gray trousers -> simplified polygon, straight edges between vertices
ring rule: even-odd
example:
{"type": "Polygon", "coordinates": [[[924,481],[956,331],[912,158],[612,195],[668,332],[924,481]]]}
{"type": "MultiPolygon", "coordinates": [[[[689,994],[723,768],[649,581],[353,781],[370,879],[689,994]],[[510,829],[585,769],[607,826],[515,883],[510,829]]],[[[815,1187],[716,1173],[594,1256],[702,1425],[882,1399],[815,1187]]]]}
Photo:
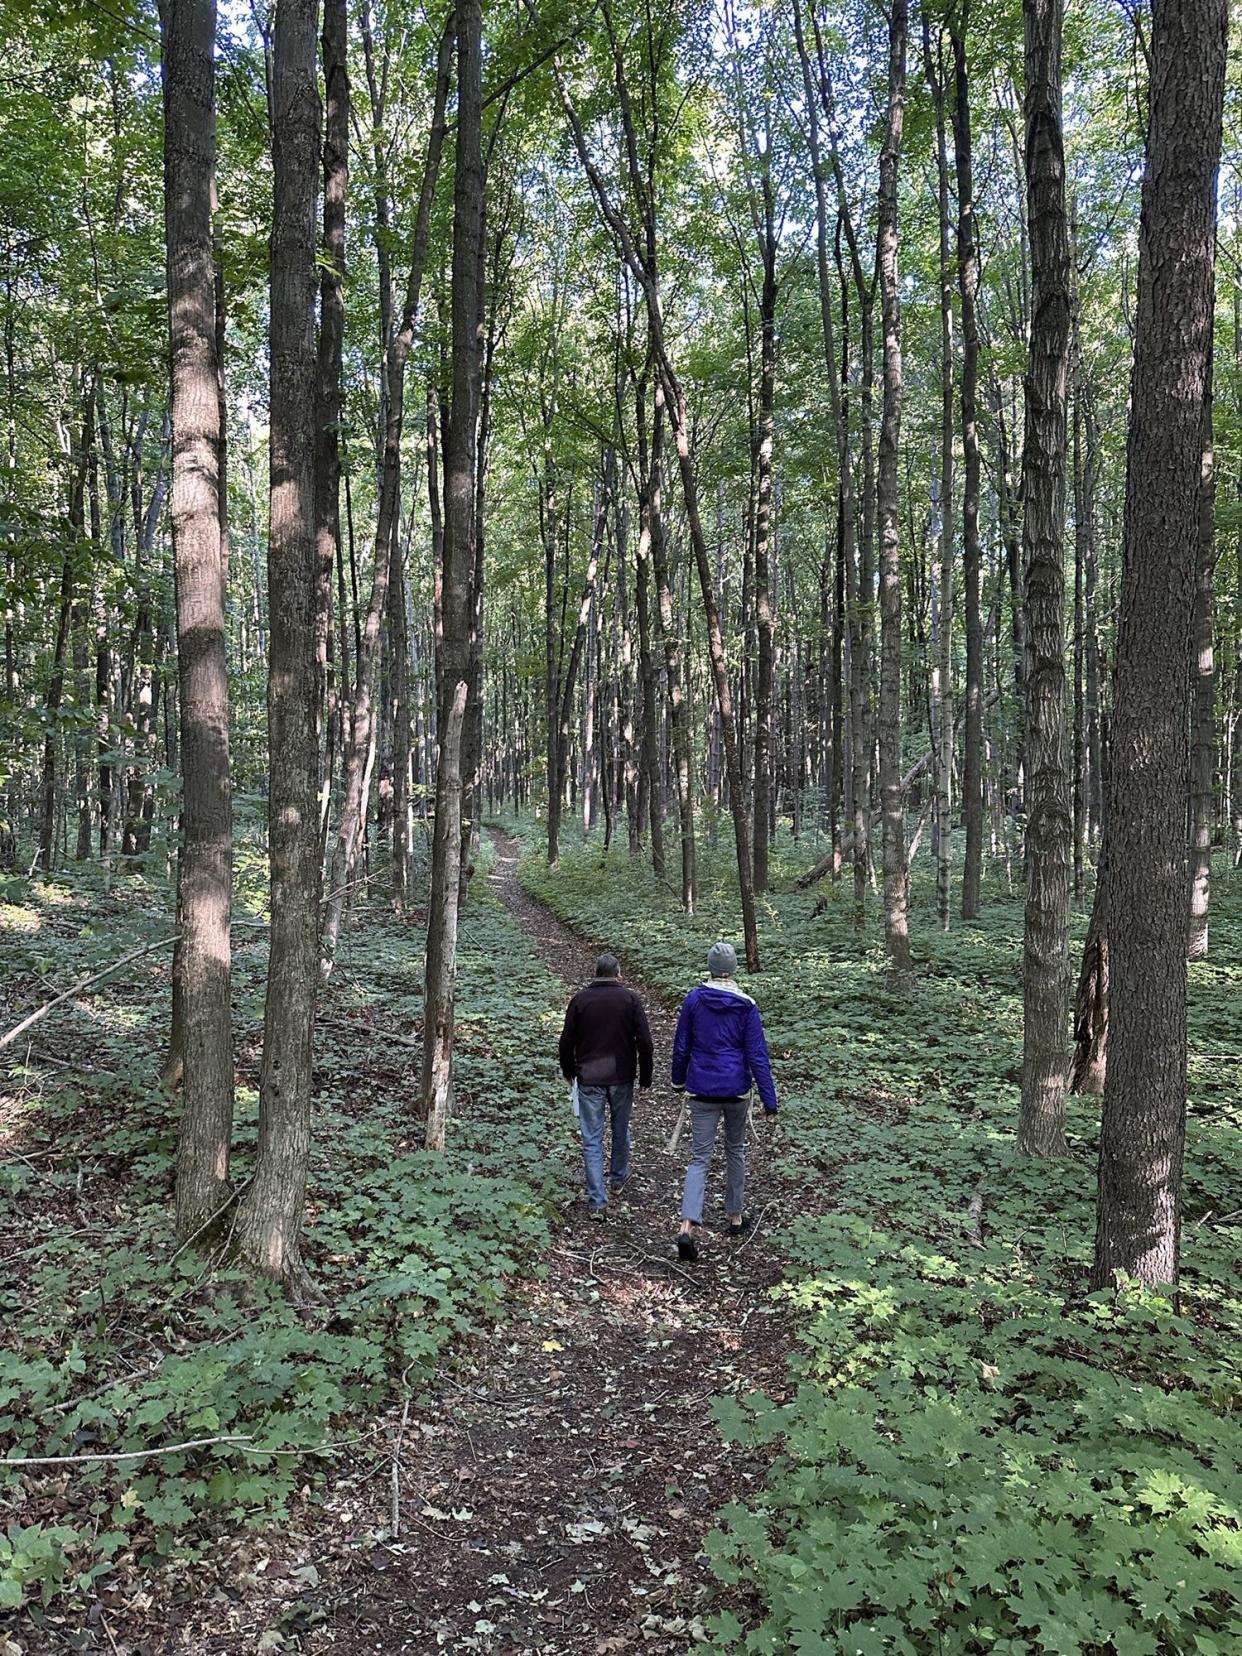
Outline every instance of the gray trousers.
{"type": "Polygon", "coordinates": [[[685,1177],[682,1208],[682,1219],[698,1222],[702,1219],[707,1177],[714,1151],[718,1127],[723,1117],[726,1171],[725,1205],[728,1215],[740,1215],[743,1211],[746,1135],[750,1103],[749,1097],[720,1101],[708,1101],[689,1097],[692,1134],[692,1158],[685,1177]]]}

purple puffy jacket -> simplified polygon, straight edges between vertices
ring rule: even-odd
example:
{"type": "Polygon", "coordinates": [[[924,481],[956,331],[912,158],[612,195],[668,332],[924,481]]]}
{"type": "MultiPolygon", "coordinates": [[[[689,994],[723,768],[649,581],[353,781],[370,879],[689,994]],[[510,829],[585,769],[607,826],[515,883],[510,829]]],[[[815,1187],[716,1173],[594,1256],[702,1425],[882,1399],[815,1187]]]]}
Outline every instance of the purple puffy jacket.
{"type": "Polygon", "coordinates": [[[754,1001],[737,988],[713,980],[689,992],[682,1005],[672,1055],[671,1077],[674,1088],[686,1088],[691,1094],[708,1099],[738,1098],[746,1094],[754,1082],[766,1112],[776,1112],[778,1105],[761,1017],[754,1001]]]}

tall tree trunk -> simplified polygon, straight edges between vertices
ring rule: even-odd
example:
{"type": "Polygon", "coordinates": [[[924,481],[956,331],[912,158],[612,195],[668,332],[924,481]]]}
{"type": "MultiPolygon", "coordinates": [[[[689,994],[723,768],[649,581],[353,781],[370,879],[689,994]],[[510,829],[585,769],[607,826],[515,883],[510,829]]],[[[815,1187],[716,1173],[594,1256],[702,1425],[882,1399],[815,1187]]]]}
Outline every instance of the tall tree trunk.
{"type": "MultiPolygon", "coordinates": [[[[494,304],[489,325],[483,219],[480,228],[478,295],[479,311],[478,328],[480,360],[476,371],[479,403],[474,512],[473,553],[469,594],[469,687],[463,734],[463,763],[462,844],[459,895],[464,902],[480,844],[482,807],[483,701],[486,598],[485,514],[488,456],[491,427],[493,368],[497,340],[494,304]]],[[[502,230],[496,238],[496,265],[498,271],[502,230]]]]}
{"type": "Polygon", "coordinates": [[[176,1173],[176,1232],[182,1241],[196,1234],[223,1208],[227,1196],[233,1108],[233,1063],[231,1033],[231,942],[232,827],[221,456],[222,420],[212,217],[215,158],[215,0],[165,0],[161,13],[165,163],[165,216],[171,355],[171,518],[176,587],[181,762],[183,783],[178,891],[180,936],[175,970],[179,999],[174,1041],[184,1084],[176,1173]]]}
{"type": "MultiPolygon", "coordinates": [[[[79,862],[87,860],[91,854],[93,835],[93,816],[90,781],[90,743],[89,728],[82,722],[81,713],[90,703],[90,685],[88,669],[88,631],[90,612],[90,589],[78,596],[72,607],[71,622],[75,712],[78,716],[73,736],[74,770],[73,789],[77,814],[77,831],[74,858],[79,862]]],[[[99,544],[92,533],[92,549],[99,544]]]]}
{"type": "Polygon", "coordinates": [[[101,860],[106,856],[108,840],[108,816],[111,790],[110,769],[107,763],[111,671],[106,594],[108,551],[104,538],[98,459],[98,446],[96,442],[89,457],[87,478],[91,539],[97,563],[87,622],[89,627],[88,654],[93,649],[93,687],[87,687],[82,707],[94,701],[94,758],[98,776],[99,848],[101,860]]]}
{"type": "MultiPolygon", "coordinates": [[[[873,637],[874,539],[874,457],[871,442],[871,393],[874,381],[873,340],[874,290],[878,272],[868,281],[861,262],[845,176],[836,138],[836,110],[826,52],[816,8],[811,8],[818,86],[836,187],[836,267],[841,296],[841,396],[832,396],[838,434],[838,469],[841,497],[841,553],[845,567],[845,599],[850,617],[850,740],[850,762],[845,767],[846,808],[853,818],[854,923],[860,935],[866,920],[866,890],[871,870],[871,643],[873,637]],[[850,304],[841,249],[841,232],[845,232],[859,313],[859,420],[863,467],[863,505],[860,534],[854,511],[850,427],[850,304]],[[858,537],[858,558],[854,559],[854,537],[858,537]]],[[[821,258],[820,307],[825,311],[825,280],[821,258]]],[[[817,216],[823,219],[823,209],[816,193],[817,216]]],[[[805,79],[806,52],[800,45],[805,79]]],[[[795,9],[795,32],[802,33],[795,9]]]]}
{"type": "MultiPolygon", "coordinates": [[[[350,87],[347,62],[347,6],[344,0],[324,0],[321,46],[325,95],[323,160],[322,255],[319,278],[320,306],[316,393],[315,530],[317,557],[316,624],[317,711],[321,749],[327,748],[323,740],[331,643],[332,572],[339,553],[341,535],[340,504],[342,397],[341,379],[344,330],[344,293],[350,114],[350,87]]],[[[332,783],[330,767],[324,766],[324,820],[332,783]]]]}
{"type": "Polygon", "coordinates": [[[93,445],[96,391],[93,383],[85,398],[79,446],[71,461],[67,521],[68,543],[63,557],[59,613],[45,703],[45,727],[41,787],[39,866],[48,877],[54,868],[58,811],[57,768],[60,708],[64,689],[65,667],[73,608],[77,564],[81,557],[86,518],[85,496],[89,454],[93,445]]]}
{"type": "Polygon", "coordinates": [[[301,1295],[309,1290],[300,1242],[311,1133],[311,1082],[320,874],[316,805],[318,767],[316,685],[315,386],[316,186],[320,162],[316,45],[317,0],[283,0],[276,16],[272,87],[273,221],[271,240],[271,322],[268,737],[269,765],[268,831],[271,892],[270,940],[255,1176],[238,1209],[237,1246],[255,1268],[301,1295]]]}
{"type": "Polygon", "coordinates": [[[1101,669],[1098,606],[1098,559],[1096,501],[1100,459],[1098,437],[1090,386],[1084,378],[1082,391],[1085,455],[1083,472],[1084,558],[1084,702],[1088,779],[1087,793],[1089,835],[1099,840],[1103,825],[1104,779],[1104,751],[1100,707],[1101,669]]]}
{"type": "Polygon", "coordinates": [[[468,689],[464,675],[452,685],[452,699],[441,723],[436,774],[435,813],[432,843],[432,907],[430,911],[425,973],[421,1108],[424,1124],[424,1148],[443,1151],[452,1110],[457,938],[458,934],[462,797],[461,751],[468,689]]]}
{"type": "Polygon", "coordinates": [[[599,643],[598,604],[594,590],[588,607],[583,674],[582,767],[582,821],[584,836],[589,836],[595,825],[596,725],[596,711],[598,696],[598,665],[599,643]]]}
{"type": "Polygon", "coordinates": [[[551,411],[544,407],[544,433],[545,447],[541,502],[541,522],[544,557],[545,732],[546,742],[548,807],[547,824],[547,858],[550,868],[559,860],[559,835],[564,792],[563,758],[560,747],[560,670],[558,624],[556,604],[556,574],[559,550],[560,520],[558,492],[551,460],[551,411]]]}
{"type": "Polygon", "coordinates": [[[617,726],[620,732],[618,779],[622,789],[617,798],[618,809],[624,800],[629,855],[637,856],[641,850],[646,801],[643,783],[645,774],[642,762],[642,693],[635,670],[634,629],[629,581],[629,515],[625,504],[619,499],[616,513],[617,549],[617,583],[614,621],[619,633],[619,657],[616,682],[617,726]]]}
{"type": "Polygon", "coordinates": [[[113,808],[113,766],[110,756],[113,745],[112,728],[113,662],[107,601],[104,580],[96,582],[92,603],[92,616],[95,646],[95,683],[94,692],[99,811],[99,852],[101,859],[106,858],[110,849],[113,808]]]}
{"type": "Polygon", "coordinates": [[[1211,362],[1205,411],[1192,643],[1192,711],[1190,811],[1191,837],[1191,891],[1188,960],[1204,960],[1208,954],[1214,791],[1216,682],[1213,641],[1214,574],[1216,558],[1214,464],[1211,393],[1211,362]]]}
{"type": "Polygon", "coordinates": [[[1012,773],[1018,811],[1025,810],[1026,767],[1025,746],[1025,721],[1027,702],[1025,691],[1026,623],[1023,566],[1023,517],[1020,484],[1015,483],[1015,473],[1022,465],[1016,419],[1006,420],[1004,391],[998,381],[994,385],[995,474],[997,485],[997,510],[1004,564],[996,596],[998,685],[1002,662],[1000,623],[1006,577],[1008,585],[1013,694],[1015,711],[1012,773]]]}
{"type": "MultiPolygon", "coordinates": [[[[827,171],[820,151],[819,104],[831,124],[831,99],[822,75],[817,99],[815,80],[803,30],[800,0],[794,0],[794,26],[808,117],[808,133],[816,190],[816,254],[822,337],[835,434],[838,487],[838,527],[833,632],[833,680],[831,753],[846,783],[847,806],[854,806],[855,884],[856,917],[861,924],[866,862],[867,808],[864,798],[860,825],[857,790],[851,778],[857,762],[853,739],[848,764],[842,745],[841,693],[842,659],[847,607],[850,613],[852,738],[856,739],[858,705],[854,640],[857,612],[856,565],[856,519],[846,397],[848,388],[848,329],[843,327],[842,365],[838,368],[835,340],[834,301],[828,256],[827,171]]],[[[829,810],[835,851],[838,837],[835,815],[835,774],[829,810]]],[[[839,282],[843,308],[847,303],[845,282],[839,282]]],[[[837,220],[838,238],[843,220],[839,210],[837,220]]]]}
{"type": "Polygon", "coordinates": [[[146,424],[145,414],[140,418],[131,448],[130,492],[135,542],[136,575],[138,591],[133,674],[130,683],[129,709],[135,726],[134,761],[128,776],[123,848],[126,857],[137,858],[149,851],[151,822],[153,817],[157,734],[157,667],[159,652],[156,621],[156,593],[163,571],[154,567],[157,537],[162,516],[167,483],[166,453],[170,435],[167,416],[164,421],[162,446],[149,498],[144,501],[143,447],[146,424]]]}
{"type": "Polygon", "coordinates": [[[1148,1286],[1178,1282],[1186,1094],[1186,804],[1189,782],[1190,651],[1214,298],[1215,186],[1220,154],[1228,0],[1161,1],[1154,9],[1150,47],[1151,85],[1140,230],[1121,583],[1107,826],[1106,909],[1109,935],[1112,1024],[1101,1133],[1093,1287],[1105,1287],[1124,1277],[1148,1286]]]}
{"type": "Polygon", "coordinates": [[[904,812],[901,784],[902,593],[901,588],[898,461],[903,393],[903,377],[898,260],[898,175],[904,112],[908,18],[907,0],[893,0],[890,13],[888,113],[880,163],[877,254],[884,341],[883,404],[878,461],[877,502],[881,541],[880,577],[882,644],[880,712],[880,774],[883,816],[883,849],[886,951],[891,983],[901,985],[911,973],[904,812]]]}
{"type": "Polygon", "coordinates": [[[976,406],[978,379],[978,332],[976,310],[978,282],[977,230],[973,186],[973,158],[966,43],[970,9],[969,0],[963,0],[960,17],[951,30],[955,67],[955,94],[952,111],[959,213],[957,247],[963,345],[961,383],[963,470],[964,609],[966,644],[962,787],[965,840],[961,913],[966,920],[978,915],[981,892],[984,820],[983,797],[983,677],[982,554],[979,526],[980,456],[976,406]]]}
{"type": "Polygon", "coordinates": [[[762,153],[762,204],[760,248],[763,268],[759,310],[761,339],[759,413],[755,459],[754,558],[754,587],[757,646],[755,696],[753,863],[755,892],[764,893],[768,888],[769,828],[772,800],[773,698],[774,683],[773,650],[774,624],[769,549],[772,537],[772,512],[777,290],[776,247],[770,139],[762,153]]]}
{"type": "Polygon", "coordinates": [[[933,770],[937,916],[940,929],[949,930],[951,909],[953,718],[952,670],[953,656],[953,573],[955,457],[954,408],[954,335],[952,233],[946,126],[943,33],[934,59],[926,10],[922,20],[925,70],[935,109],[938,196],[941,347],[941,459],[937,521],[937,564],[932,576],[937,591],[932,599],[937,618],[936,651],[931,667],[932,739],[936,752],[933,770]]]}
{"type": "Polygon", "coordinates": [[[427,935],[421,1097],[425,1148],[444,1149],[453,1095],[454,1008],[462,826],[461,760],[470,668],[470,591],[476,517],[476,435],[480,366],[478,349],[480,250],[484,216],[484,177],[482,155],[482,20],[480,0],[460,0],[456,8],[458,31],[458,103],[452,253],[452,398],[445,444],[445,507],[442,674],[438,697],[439,756],[437,770],[436,811],[427,935]]]}
{"type": "Polygon", "coordinates": [[[645,431],[647,385],[645,377],[639,388],[637,402],[639,441],[639,505],[640,517],[636,572],[635,606],[637,610],[639,635],[639,660],[642,700],[642,765],[646,781],[653,872],[662,879],[665,872],[663,797],[660,781],[657,692],[657,671],[651,643],[651,575],[653,532],[653,481],[648,457],[645,431]]]}
{"type": "MultiPolygon", "coordinates": [[[[399,518],[401,433],[403,422],[405,373],[419,306],[434,194],[442,152],[453,40],[453,23],[451,17],[440,42],[431,127],[413,234],[408,286],[400,325],[387,328],[382,462],[371,590],[364,626],[356,646],[356,681],[347,748],[341,814],[333,852],[321,942],[323,976],[330,973],[364,828],[374,730],[375,683],[382,624],[387,608],[393,544],[399,518]]],[[[378,134],[383,118],[382,103],[372,89],[373,124],[378,134]]]]}
{"type": "MultiPolygon", "coordinates": [[[[848,553],[846,564],[846,602],[849,619],[850,751],[849,771],[853,829],[852,855],[854,926],[861,937],[865,926],[866,892],[870,874],[872,823],[869,776],[871,752],[870,683],[872,630],[870,597],[864,591],[865,553],[857,533],[857,511],[850,517],[846,499],[842,500],[848,543],[843,539],[843,547],[848,553]]],[[[849,341],[848,313],[843,311],[841,374],[842,408],[845,438],[844,474],[852,474],[854,462],[849,424],[849,341]]]]}
{"type": "MultiPolygon", "coordinates": [[[[1087,796],[1088,772],[1085,713],[1084,670],[1085,605],[1084,586],[1086,530],[1084,503],[1080,374],[1075,370],[1072,421],[1072,465],[1074,505],[1073,702],[1072,765],[1073,785],[1073,895],[1076,903],[1082,897],[1088,835],[1088,815],[1087,796]]],[[[1075,364],[1078,357],[1075,320],[1075,364]]]]}
{"type": "Polygon", "coordinates": [[[705,539],[698,503],[697,485],[691,453],[684,396],[665,361],[666,392],[676,399],[675,433],[688,521],[706,619],[709,652],[721,724],[732,811],[746,959],[749,971],[758,972],[760,965],[751,862],[730,680],[705,539]]]}
{"type": "MultiPolygon", "coordinates": [[[[681,874],[681,903],[687,914],[694,914],[697,895],[697,879],[692,762],[692,736],[685,687],[684,663],[675,620],[666,544],[663,505],[663,461],[665,416],[664,393],[661,387],[656,392],[652,431],[649,485],[650,542],[657,597],[657,633],[664,650],[676,791],[678,803],[681,874]]],[[[659,795],[663,790],[653,786],[653,793],[659,795]]]]}
{"type": "Polygon", "coordinates": [[[1084,1096],[1101,1096],[1104,1091],[1107,1068],[1110,1005],[1108,939],[1104,902],[1106,887],[1107,851],[1101,857],[1097,873],[1097,882],[1076,992],[1074,1015],[1074,1049],[1070,1086],[1071,1092],[1084,1096]]]}
{"type": "Polygon", "coordinates": [[[1027,802],[1023,1076],[1017,1143],[1021,1154],[1044,1157],[1066,1155],[1064,1119],[1067,1060],[1068,933],[1073,830],[1065,749],[1065,595],[1064,548],[1070,329],[1070,256],[1061,111],[1062,0],[1025,0],[1026,156],[1033,304],[1025,403],[1023,562],[1025,570],[1025,766],[1027,802]]]}
{"type": "MultiPolygon", "coordinates": [[[[593,734],[594,707],[591,677],[590,630],[595,609],[597,583],[604,544],[613,483],[614,455],[609,449],[603,456],[594,517],[594,528],[573,640],[561,682],[556,744],[559,757],[555,798],[557,831],[559,835],[560,811],[570,752],[570,737],[579,672],[583,670],[586,749],[586,782],[583,798],[589,806],[591,771],[594,761],[593,734]]],[[[584,813],[584,829],[590,825],[584,813]]]]}
{"type": "MultiPolygon", "coordinates": [[[[16,347],[17,310],[15,290],[15,269],[12,242],[7,242],[6,253],[4,340],[7,412],[6,457],[10,478],[16,478],[18,457],[16,406],[17,398],[16,347]]],[[[17,678],[15,624],[17,614],[15,573],[16,569],[15,535],[5,533],[4,639],[4,697],[7,708],[17,706],[17,678]]],[[[19,803],[17,765],[8,766],[3,802],[0,806],[0,872],[10,873],[16,864],[19,803]]]]}
{"type": "Polygon", "coordinates": [[[403,911],[407,898],[410,843],[410,760],[412,739],[410,653],[407,594],[407,576],[402,538],[395,533],[393,544],[393,562],[389,577],[388,616],[392,658],[391,675],[393,702],[393,786],[392,899],[397,912],[403,911]]]}

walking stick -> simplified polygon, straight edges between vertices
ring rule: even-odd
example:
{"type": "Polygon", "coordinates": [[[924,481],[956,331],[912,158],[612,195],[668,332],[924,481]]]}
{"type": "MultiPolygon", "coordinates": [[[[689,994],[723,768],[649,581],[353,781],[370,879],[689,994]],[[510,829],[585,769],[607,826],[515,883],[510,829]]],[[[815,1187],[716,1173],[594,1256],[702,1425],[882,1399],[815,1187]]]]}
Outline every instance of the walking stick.
{"type": "Polygon", "coordinates": [[[672,1156],[676,1151],[688,1116],[688,1100],[683,1093],[680,1111],[675,1125],[666,1147],[666,1153],[672,1156]]]}
{"type": "MultiPolygon", "coordinates": [[[[666,1153],[671,1155],[676,1152],[688,1116],[688,1098],[683,1096],[680,1112],[672,1133],[666,1146],[666,1153]]],[[[755,1098],[752,1090],[748,1097],[747,1129],[749,1134],[757,1141],[760,1137],[754,1115],[755,1098]]]]}

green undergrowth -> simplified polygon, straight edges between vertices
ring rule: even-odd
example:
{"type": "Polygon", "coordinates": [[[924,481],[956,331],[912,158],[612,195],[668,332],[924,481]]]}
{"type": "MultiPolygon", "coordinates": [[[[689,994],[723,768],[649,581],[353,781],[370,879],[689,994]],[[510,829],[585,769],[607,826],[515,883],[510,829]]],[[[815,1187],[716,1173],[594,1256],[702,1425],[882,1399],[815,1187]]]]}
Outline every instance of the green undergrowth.
{"type": "MultiPolygon", "coordinates": [[[[166,956],[157,951],[89,995],[81,1008],[53,1013],[0,1074],[0,1456],[101,1455],[224,1436],[246,1441],[134,1461],[0,1471],[0,1612],[23,1605],[31,1616],[99,1593],[171,1556],[194,1559],[221,1527],[283,1517],[329,1476],[336,1459],[375,1431],[377,1420],[410,1397],[415,1420],[450,1344],[495,1317],[513,1274],[533,1269],[564,1191],[561,1159],[547,1145],[563,1127],[559,1087],[530,1069],[531,1028],[546,1027],[545,1046],[561,1013],[560,987],[480,877],[462,922],[458,1016],[458,1111],[445,1157],[419,1150],[415,1118],[419,1053],[403,1041],[421,1014],[422,928],[377,906],[355,918],[322,1001],[316,1044],[314,1141],[304,1248],[323,1305],[302,1313],[226,1261],[174,1246],[170,1202],[177,1113],[154,1080],[167,1006],[166,956]]],[[[134,878],[106,893],[93,882],[13,889],[2,895],[3,987],[10,1011],[168,929],[166,896],[155,881],[134,878]]],[[[239,1071],[233,1176],[240,1183],[253,1167],[266,940],[258,907],[260,868],[241,862],[234,1019],[239,1071]]]]}
{"type": "MultiPolygon", "coordinates": [[[[859,942],[847,900],[793,892],[790,876],[816,853],[781,840],[773,893],[759,901],[763,972],[749,982],[764,1014],[783,1098],[781,1141],[790,1182],[809,1191],[805,1210],[780,1237],[790,1265],[781,1291],[801,1314],[793,1400],[721,1399],[716,1414],[728,1439],[772,1445],[775,1457],[764,1493],[723,1513],[708,1546],[716,1574],[761,1606],[748,1627],[726,1614],[713,1627],[715,1651],[933,1656],[975,1652],[1219,1656],[1242,1649],[1242,1314],[1238,1056],[1242,1048],[1242,887],[1220,868],[1214,899],[1211,961],[1190,969],[1190,1090],[1182,1293],[1176,1305],[1161,1296],[1086,1292],[1093,1237],[1098,1101],[1071,1101],[1068,1161],[1036,1164],[1014,1157],[1021,1028],[1021,904],[996,887],[979,921],[937,933],[928,892],[916,877],[912,923],[918,985],[901,996],[885,989],[878,902],[859,942]]],[[[688,921],[672,893],[626,854],[575,847],[550,874],[537,855],[537,832],[527,827],[526,882],[567,920],[619,952],[634,974],[675,994],[695,980],[714,935],[739,936],[736,893],[723,848],[703,861],[699,914],[688,921]]],[[[1076,952],[1087,916],[1075,913],[1076,952]]]]}

